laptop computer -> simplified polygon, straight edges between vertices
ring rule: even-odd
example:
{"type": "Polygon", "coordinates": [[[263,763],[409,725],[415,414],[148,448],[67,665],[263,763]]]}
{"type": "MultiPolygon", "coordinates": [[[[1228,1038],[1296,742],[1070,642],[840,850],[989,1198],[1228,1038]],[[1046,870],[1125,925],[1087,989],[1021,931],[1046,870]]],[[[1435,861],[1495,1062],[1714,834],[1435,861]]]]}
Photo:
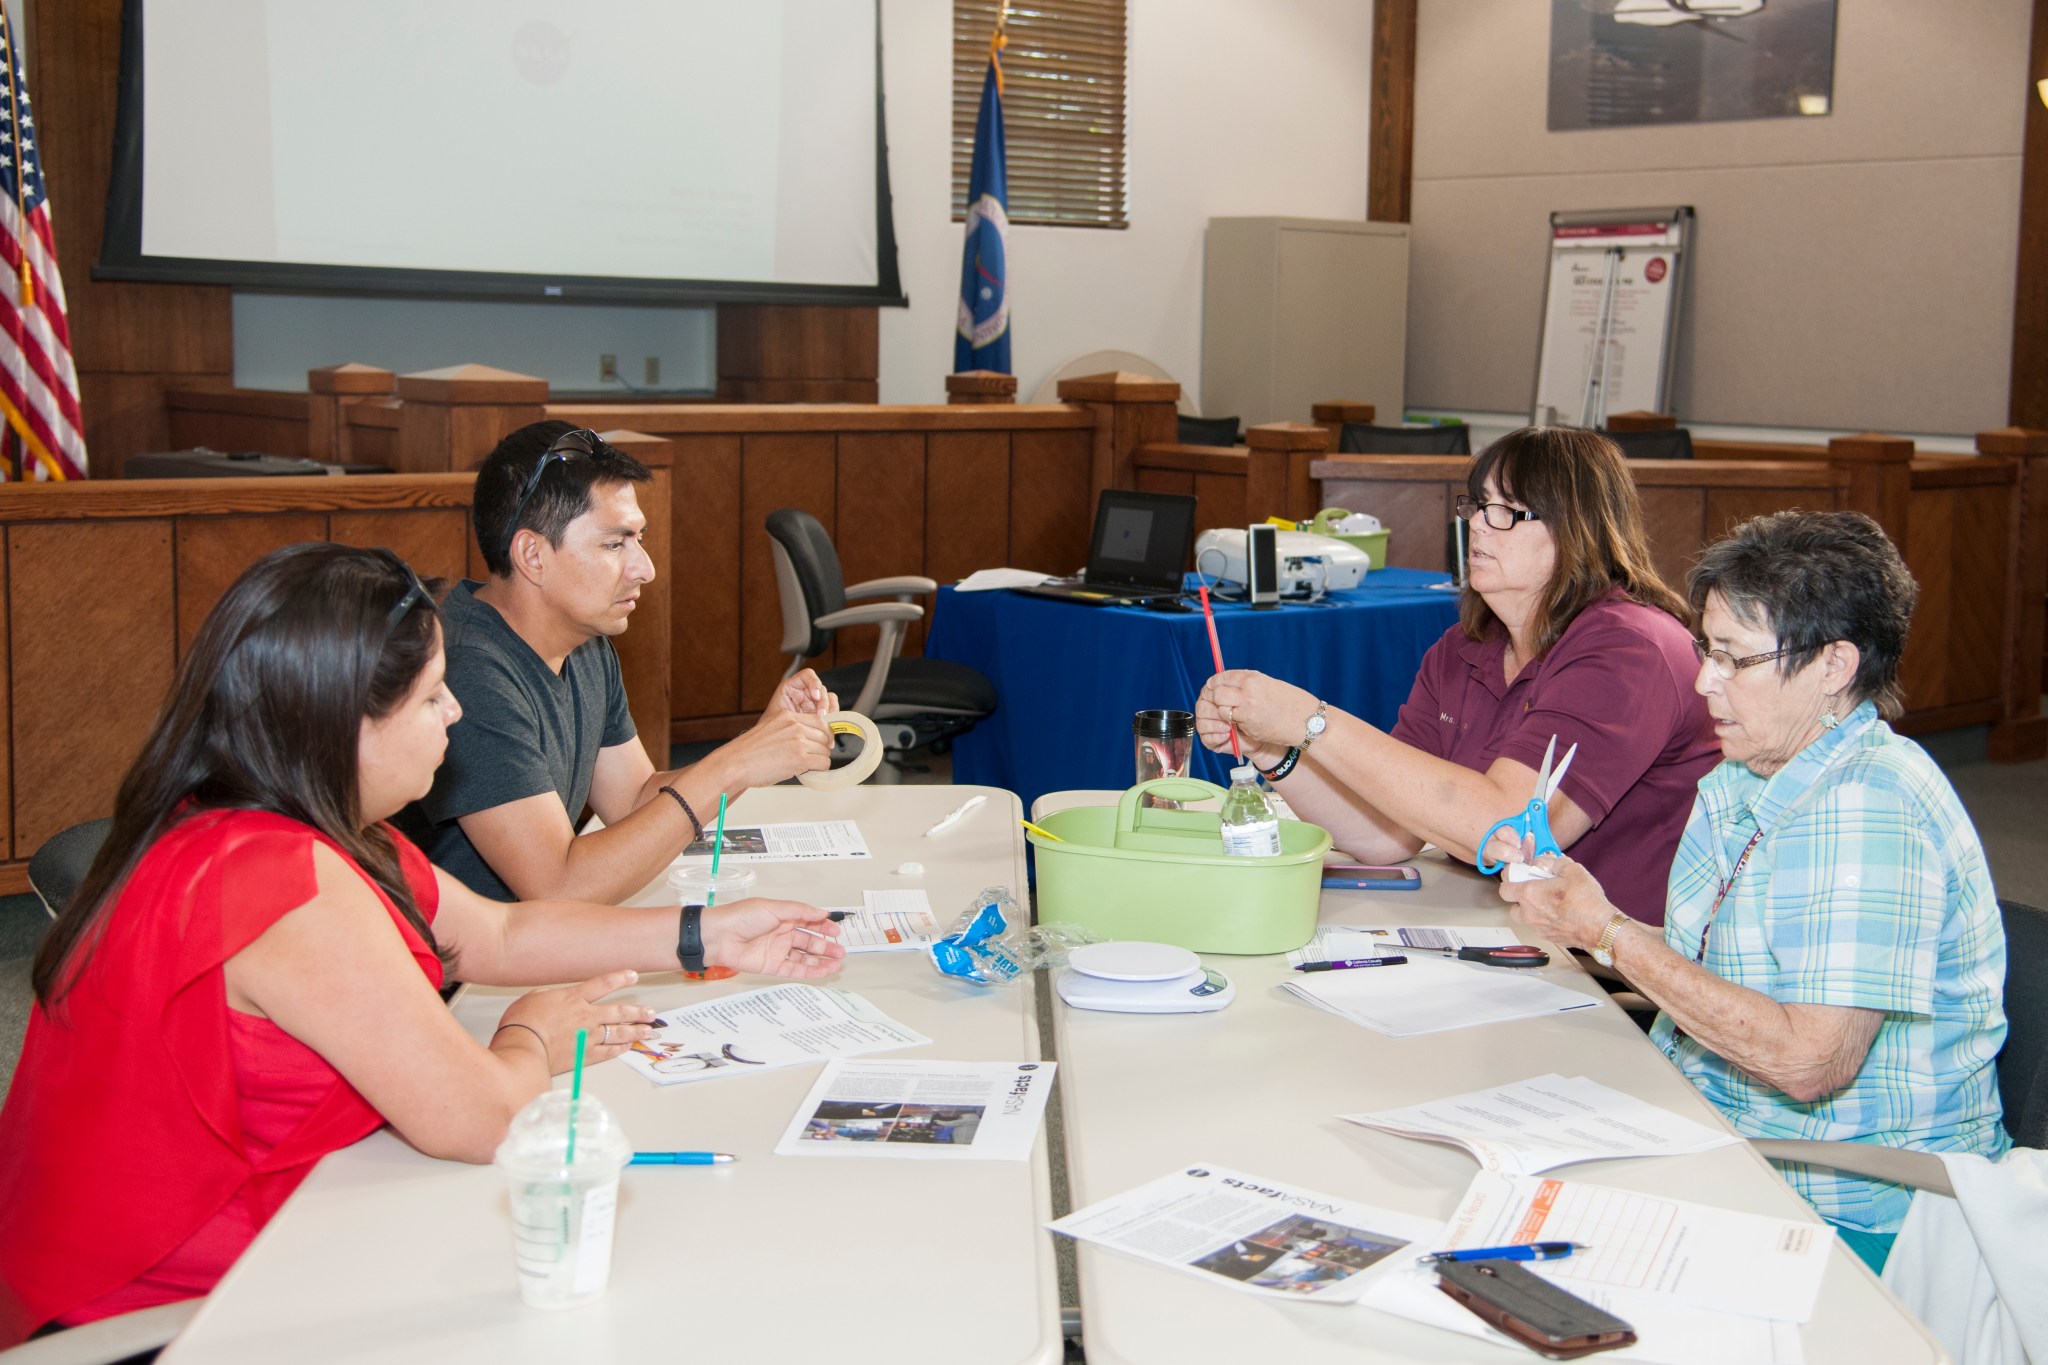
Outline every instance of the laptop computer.
{"type": "Polygon", "coordinates": [[[1196,498],[1188,495],[1105,489],[1099,495],[1095,524],[1086,567],[1078,578],[1054,579],[1015,591],[1094,606],[1141,605],[1156,601],[1169,602],[1181,595],[1184,572],[1192,546],[1196,498]]]}

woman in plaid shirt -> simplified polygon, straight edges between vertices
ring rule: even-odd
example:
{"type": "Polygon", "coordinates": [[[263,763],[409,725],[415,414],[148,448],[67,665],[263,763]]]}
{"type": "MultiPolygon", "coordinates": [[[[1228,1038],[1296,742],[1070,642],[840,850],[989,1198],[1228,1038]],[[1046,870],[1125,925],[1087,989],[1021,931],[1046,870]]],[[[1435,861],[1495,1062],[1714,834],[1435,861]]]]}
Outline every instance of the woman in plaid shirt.
{"type": "MultiPolygon", "coordinates": [[[[1538,860],[1556,879],[1501,886],[1517,920],[1558,943],[1591,950],[1661,1008],[1651,1038],[1745,1136],[1849,1141],[1997,1156],[2007,1148],[1993,1063],[2004,1038],[2005,941],[1982,844],[1952,787],[1923,749],[1885,724],[1900,708],[1898,670],[1918,586],[1878,524],[1861,514],[1784,512],[1751,520],[1706,552],[1688,584],[1691,604],[1702,613],[1697,689],[1706,700],[1725,759],[1704,778],[1672,868],[1662,934],[1614,910],[1597,883],[1568,858],[1538,860]]],[[[1904,1187],[1793,1165],[1784,1175],[1871,1265],[1880,1269],[1911,1198],[1904,1187]]]]}

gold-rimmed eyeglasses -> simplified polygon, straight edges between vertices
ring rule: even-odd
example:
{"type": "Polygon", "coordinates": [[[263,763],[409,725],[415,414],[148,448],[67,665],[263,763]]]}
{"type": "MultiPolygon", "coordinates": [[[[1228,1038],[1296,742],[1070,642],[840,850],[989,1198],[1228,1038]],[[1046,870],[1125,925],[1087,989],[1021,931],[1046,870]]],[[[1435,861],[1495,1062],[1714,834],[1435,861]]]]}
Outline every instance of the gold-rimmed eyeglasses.
{"type": "Polygon", "coordinates": [[[1778,659],[1795,651],[1792,647],[1785,647],[1772,651],[1738,658],[1725,651],[1711,648],[1704,640],[1694,637],[1692,643],[1700,662],[1711,664],[1716,674],[1724,680],[1732,680],[1739,670],[1758,664],[1778,659]]]}

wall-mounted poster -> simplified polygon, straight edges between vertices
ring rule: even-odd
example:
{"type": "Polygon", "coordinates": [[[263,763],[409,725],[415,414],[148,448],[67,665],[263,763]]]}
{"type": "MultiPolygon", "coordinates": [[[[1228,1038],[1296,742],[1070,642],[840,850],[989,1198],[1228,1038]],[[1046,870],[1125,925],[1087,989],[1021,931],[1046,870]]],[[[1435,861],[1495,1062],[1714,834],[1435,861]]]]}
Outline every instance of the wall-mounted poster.
{"type": "Polygon", "coordinates": [[[1552,0],[1548,128],[1559,131],[1639,125],[1826,115],[1831,107],[1836,0],[1552,0]]]}

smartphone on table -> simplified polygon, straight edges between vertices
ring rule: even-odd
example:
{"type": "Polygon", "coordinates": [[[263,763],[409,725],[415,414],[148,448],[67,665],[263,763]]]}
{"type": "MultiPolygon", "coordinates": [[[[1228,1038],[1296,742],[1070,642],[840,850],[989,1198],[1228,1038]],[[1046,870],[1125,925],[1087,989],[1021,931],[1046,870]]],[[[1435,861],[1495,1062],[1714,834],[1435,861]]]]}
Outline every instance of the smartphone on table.
{"type": "Polygon", "coordinates": [[[1382,891],[1410,891],[1419,889],[1420,879],[1418,870],[1412,866],[1382,866],[1351,863],[1334,863],[1324,865],[1321,885],[1327,889],[1382,891]]]}

